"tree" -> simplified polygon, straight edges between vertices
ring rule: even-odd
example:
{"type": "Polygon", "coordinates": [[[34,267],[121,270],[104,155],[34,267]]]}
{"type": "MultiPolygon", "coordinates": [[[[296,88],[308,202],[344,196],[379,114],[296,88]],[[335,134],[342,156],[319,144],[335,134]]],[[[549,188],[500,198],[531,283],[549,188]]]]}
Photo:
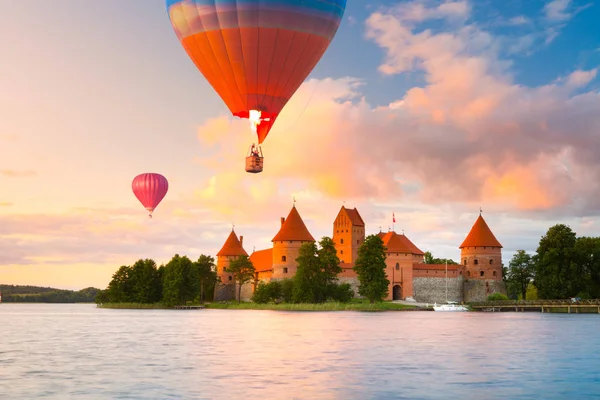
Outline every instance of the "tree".
{"type": "Polygon", "coordinates": [[[133,287],[132,300],[139,303],[154,303],[161,300],[162,283],[160,280],[155,262],[150,259],[140,259],[135,263],[131,269],[131,276],[133,287]]]}
{"type": "Polygon", "coordinates": [[[386,249],[381,238],[377,235],[368,235],[358,251],[358,256],[353,269],[357,274],[358,279],[360,283],[359,290],[359,294],[368,298],[370,302],[381,301],[389,294],[389,286],[390,282],[387,278],[386,273],[386,249]]]}
{"type": "Polygon", "coordinates": [[[181,257],[177,253],[165,266],[164,270],[163,285],[163,302],[167,305],[185,304],[190,300],[194,299],[199,291],[199,287],[200,281],[197,266],[186,256],[181,257]]]}
{"type": "Polygon", "coordinates": [[[333,297],[338,293],[337,276],[342,270],[335,246],[335,244],[331,238],[324,236],[319,243],[319,247],[313,242],[304,243],[300,248],[297,260],[298,266],[294,279],[293,302],[298,303],[322,303],[333,297]]]}
{"type": "Polygon", "coordinates": [[[113,275],[111,280],[106,290],[106,296],[107,302],[118,303],[133,302],[133,291],[132,266],[121,266],[113,275]]]}
{"type": "Polygon", "coordinates": [[[445,264],[447,261],[448,265],[457,265],[459,264],[455,261],[451,259],[443,258],[434,258],[431,252],[427,251],[426,251],[424,255],[424,263],[427,264],[445,264]]]}
{"type": "Polygon", "coordinates": [[[581,297],[596,298],[600,297],[600,238],[596,237],[580,237],[576,239],[575,248],[575,255],[577,267],[574,272],[580,279],[578,279],[580,285],[577,290],[577,297],[581,297]]]}
{"type": "Polygon", "coordinates": [[[546,235],[541,238],[537,251],[537,255],[535,269],[535,285],[538,291],[539,297],[543,299],[563,299],[577,295],[577,287],[579,287],[581,278],[576,276],[575,253],[576,234],[567,225],[561,224],[557,224],[548,229],[546,235]]]}
{"type": "Polygon", "coordinates": [[[215,261],[214,257],[205,255],[200,255],[199,259],[195,263],[197,267],[200,281],[200,302],[204,304],[205,298],[205,286],[215,285],[214,284],[217,280],[217,275],[215,269],[215,261]]]}
{"type": "Polygon", "coordinates": [[[292,298],[294,303],[323,303],[326,299],[326,285],[319,258],[317,246],[315,242],[307,242],[302,244],[299,250],[299,255],[296,260],[298,264],[296,273],[294,277],[294,281],[293,294],[292,298]]]}
{"type": "Polygon", "coordinates": [[[522,299],[526,299],[527,289],[534,276],[534,265],[532,260],[532,256],[523,250],[518,250],[513,256],[509,263],[509,267],[506,275],[506,281],[509,293],[520,295],[522,299]]]}
{"type": "Polygon", "coordinates": [[[243,255],[238,257],[230,262],[228,269],[228,273],[232,274],[234,280],[238,285],[238,305],[241,300],[241,291],[243,284],[253,279],[255,274],[255,269],[253,264],[250,260],[248,256],[243,255]]]}

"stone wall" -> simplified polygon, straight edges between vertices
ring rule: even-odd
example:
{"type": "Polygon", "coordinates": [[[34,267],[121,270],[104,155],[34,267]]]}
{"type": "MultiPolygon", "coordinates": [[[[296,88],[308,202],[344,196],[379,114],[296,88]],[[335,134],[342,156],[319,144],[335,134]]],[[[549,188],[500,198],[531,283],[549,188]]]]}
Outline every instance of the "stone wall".
{"type": "Polygon", "coordinates": [[[358,288],[360,284],[357,277],[348,277],[338,276],[338,283],[340,284],[349,283],[351,287],[354,292],[354,296],[355,298],[359,298],[361,297],[358,292],[358,288]]]}
{"type": "Polygon", "coordinates": [[[227,301],[235,299],[235,284],[227,284],[217,283],[215,286],[214,301],[216,302],[223,301],[227,301]]]}
{"type": "Polygon", "coordinates": [[[496,292],[506,295],[506,288],[504,282],[501,280],[476,280],[472,279],[470,280],[466,280],[464,286],[464,301],[469,302],[486,301],[488,296],[496,292]]]}
{"type": "MultiPolygon", "coordinates": [[[[446,303],[446,278],[418,277],[413,279],[413,297],[417,302],[428,303],[446,303]]],[[[463,288],[464,278],[461,276],[454,278],[448,278],[448,301],[452,301],[459,302],[463,301],[463,288]]]]}

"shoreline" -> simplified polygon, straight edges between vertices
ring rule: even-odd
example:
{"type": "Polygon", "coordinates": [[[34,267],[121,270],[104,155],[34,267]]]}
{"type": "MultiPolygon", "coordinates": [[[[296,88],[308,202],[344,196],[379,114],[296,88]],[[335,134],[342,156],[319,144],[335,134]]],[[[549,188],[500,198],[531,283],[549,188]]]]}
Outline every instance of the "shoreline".
{"type": "MultiPolygon", "coordinates": [[[[189,304],[193,306],[201,306],[205,309],[236,310],[260,310],[283,311],[356,311],[373,312],[396,311],[433,311],[432,307],[420,307],[389,302],[373,303],[360,302],[340,303],[329,302],[318,304],[303,303],[299,304],[284,303],[276,304],[272,303],[262,304],[248,302],[236,303],[219,303],[189,304]]],[[[103,304],[97,304],[97,308],[114,309],[161,309],[176,310],[175,306],[171,307],[160,304],[116,303],[107,303],[103,304]]]]}

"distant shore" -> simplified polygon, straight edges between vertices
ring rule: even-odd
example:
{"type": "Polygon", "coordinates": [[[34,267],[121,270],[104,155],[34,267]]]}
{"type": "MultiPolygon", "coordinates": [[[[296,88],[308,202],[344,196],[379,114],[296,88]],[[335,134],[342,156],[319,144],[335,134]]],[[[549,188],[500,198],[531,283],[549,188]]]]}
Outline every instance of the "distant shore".
{"type": "MultiPolygon", "coordinates": [[[[422,308],[414,306],[388,302],[371,303],[365,302],[353,302],[345,303],[329,302],[318,304],[293,304],[285,303],[275,304],[273,303],[261,304],[249,302],[243,302],[239,304],[236,302],[218,302],[201,304],[207,309],[226,309],[249,310],[265,310],[288,311],[390,311],[404,311],[433,310],[430,308],[422,308]]],[[[159,304],[117,303],[106,303],[104,304],[98,304],[98,308],[117,309],[173,309],[175,308],[159,304]]]]}

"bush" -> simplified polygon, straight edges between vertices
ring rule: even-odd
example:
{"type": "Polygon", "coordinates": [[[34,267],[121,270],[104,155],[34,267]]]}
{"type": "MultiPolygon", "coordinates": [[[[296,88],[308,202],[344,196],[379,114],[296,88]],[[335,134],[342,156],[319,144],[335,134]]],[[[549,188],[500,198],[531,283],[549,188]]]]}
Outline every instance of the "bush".
{"type": "Polygon", "coordinates": [[[337,284],[332,285],[331,296],[332,300],[339,302],[344,303],[350,302],[354,297],[354,292],[352,289],[351,285],[347,283],[337,284]]]}
{"type": "Polygon", "coordinates": [[[281,283],[278,281],[273,281],[269,283],[259,283],[252,297],[252,301],[256,303],[263,304],[278,300],[281,296],[281,283]]]}
{"type": "Polygon", "coordinates": [[[492,294],[487,297],[487,301],[498,301],[509,300],[509,299],[506,295],[497,292],[492,294]]]}
{"type": "Polygon", "coordinates": [[[287,279],[280,281],[281,286],[281,290],[280,295],[283,302],[288,303],[292,303],[293,294],[294,282],[292,278],[288,279],[287,279]]]}

